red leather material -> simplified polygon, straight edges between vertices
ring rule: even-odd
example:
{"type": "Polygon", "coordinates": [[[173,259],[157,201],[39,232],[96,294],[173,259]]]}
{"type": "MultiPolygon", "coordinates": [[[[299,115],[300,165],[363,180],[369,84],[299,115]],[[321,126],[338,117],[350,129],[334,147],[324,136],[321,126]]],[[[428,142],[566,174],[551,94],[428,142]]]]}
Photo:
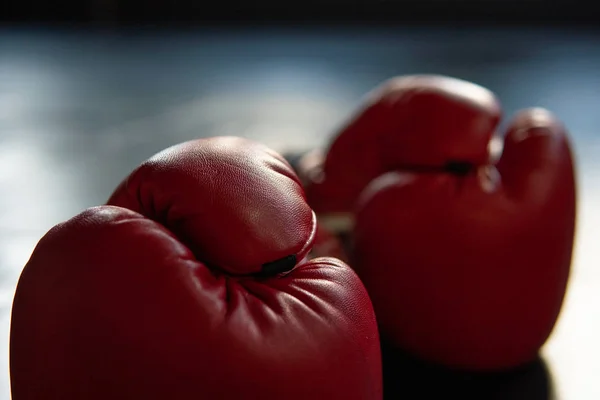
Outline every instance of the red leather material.
{"type": "Polygon", "coordinates": [[[316,228],[314,213],[305,201],[305,197],[297,177],[291,167],[280,155],[261,144],[237,137],[218,137],[203,140],[186,142],[162,151],[144,163],[125,179],[108,200],[108,204],[124,207],[157,221],[169,228],[196,254],[201,254],[204,262],[235,274],[244,274],[260,272],[262,264],[280,259],[294,253],[299,260],[305,256],[312,245],[316,228]]]}
{"type": "Polygon", "coordinates": [[[334,138],[327,151],[321,167],[323,173],[311,175],[319,178],[305,184],[308,202],[317,213],[347,212],[354,209],[355,202],[361,192],[371,180],[388,171],[405,167],[422,168],[443,167],[447,162],[458,161],[482,164],[488,161],[488,144],[500,117],[500,107],[494,95],[486,89],[469,82],[441,76],[415,75],[390,79],[372,92],[365,103],[334,138]]]}
{"type": "MultiPolygon", "coordinates": [[[[353,265],[370,292],[382,334],[399,346],[425,359],[454,367],[470,369],[504,369],[531,361],[550,335],[560,311],[568,280],[573,246],[576,212],[575,178],[569,140],[563,126],[549,111],[541,109],[523,110],[512,119],[505,136],[502,157],[497,161],[483,151],[497,120],[498,111],[494,101],[463,100],[462,91],[469,86],[449,85],[436,92],[439,98],[425,97],[414,107],[408,99],[404,106],[416,114],[402,130],[404,111],[398,111],[399,121],[391,114],[382,114],[373,120],[372,113],[352,126],[362,126],[364,133],[381,131],[368,129],[369,121],[377,126],[399,126],[387,142],[404,146],[392,163],[387,156],[398,149],[387,147],[378,151],[379,162],[352,162],[369,170],[386,171],[369,183],[358,200],[355,216],[353,265]],[[470,170],[457,173],[440,168],[444,161],[457,160],[474,164],[470,170]],[[432,100],[429,114],[425,113],[428,100],[432,100]],[[423,138],[432,145],[429,151],[423,138]]],[[[424,86],[438,85],[437,77],[424,86]]]]}
{"type": "Polygon", "coordinates": [[[367,292],[357,276],[344,262],[331,258],[305,259],[316,232],[313,214],[305,202],[303,192],[288,164],[266,147],[241,138],[213,138],[185,143],[163,151],[139,167],[115,192],[107,205],[91,208],[52,229],[40,240],[19,280],[12,313],[10,356],[12,394],[14,400],[201,399],[378,399],[382,398],[379,338],[374,313],[367,292]],[[288,270],[256,276],[263,264],[298,254],[288,270]]]}

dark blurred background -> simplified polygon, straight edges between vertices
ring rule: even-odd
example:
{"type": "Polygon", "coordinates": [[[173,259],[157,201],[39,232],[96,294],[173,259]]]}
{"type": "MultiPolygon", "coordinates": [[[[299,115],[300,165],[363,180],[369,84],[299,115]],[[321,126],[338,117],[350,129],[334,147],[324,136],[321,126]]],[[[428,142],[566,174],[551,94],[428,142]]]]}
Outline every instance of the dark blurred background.
{"type": "Polygon", "coordinates": [[[525,369],[498,376],[456,375],[399,356],[391,361],[399,371],[395,387],[398,398],[558,399],[593,400],[600,399],[600,346],[597,341],[600,324],[600,251],[596,245],[600,224],[600,33],[594,4],[581,1],[426,0],[241,2],[141,1],[112,0],[35,2],[6,0],[0,4],[0,327],[0,399],[9,398],[7,355],[10,309],[17,278],[38,240],[51,227],[92,205],[103,204],[117,183],[139,163],[167,146],[201,136],[233,134],[257,139],[281,151],[306,149],[324,144],[370,89],[392,76],[416,73],[439,73],[473,81],[493,90],[502,99],[507,117],[522,107],[540,106],[552,109],[570,130],[577,158],[579,181],[579,222],[572,278],[561,318],[539,361],[525,369]]]}
{"type": "Polygon", "coordinates": [[[252,20],[265,22],[284,21],[309,21],[345,22],[352,21],[362,23],[368,20],[377,22],[412,24],[426,22],[470,21],[479,23],[512,24],[519,23],[528,25],[542,23],[575,24],[586,23],[594,26],[598,14],[592,3],[581,0],[524,0],[520,1],[510,0],[351,0],[257,1],[200,1],[182,0],[178,1],[154,0],[145,1],[93,0],[76,2],[67,0],[60,0],[52,2],[29,1],[5,1],[2,14],[5,19],[34,21],[49,20],[83,23],[95,21],[139,22],[182,23],[195,24],[199,22],[239,22],[252,20]]]}

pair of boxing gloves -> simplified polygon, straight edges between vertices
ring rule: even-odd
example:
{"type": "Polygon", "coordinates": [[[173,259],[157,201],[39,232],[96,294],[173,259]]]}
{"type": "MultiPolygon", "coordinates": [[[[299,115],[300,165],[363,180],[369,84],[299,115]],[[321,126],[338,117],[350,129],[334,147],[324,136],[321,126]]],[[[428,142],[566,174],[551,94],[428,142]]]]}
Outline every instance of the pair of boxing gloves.
{"type": "Polygon", "coordinates": [[[14,400],[47,399],[381,399],[382,393],[380,337],[421,358],[455,368],[478,370],[506,369],[533,360],[555,325],[567,284],[573,243],[575,212],[574,172],[565,128],[547,111],[537,109],[520,112],[509,124],[500,158],[496,153],[500,108],[493,94],[475,84],[440,76],[413,76],[394,79],[377,88],[324,153],[307,155],[295,171],[281,155],[258,143],[230,136],[190,141],[164,150],[141,165],[119,185],[105,205],[91,208],[50,230],[38,243],[19,280],[13,305],[10,344],[11,387],[14,400]],[[352,237],[349,253],[336,238],[342,230],[352,237]]]}

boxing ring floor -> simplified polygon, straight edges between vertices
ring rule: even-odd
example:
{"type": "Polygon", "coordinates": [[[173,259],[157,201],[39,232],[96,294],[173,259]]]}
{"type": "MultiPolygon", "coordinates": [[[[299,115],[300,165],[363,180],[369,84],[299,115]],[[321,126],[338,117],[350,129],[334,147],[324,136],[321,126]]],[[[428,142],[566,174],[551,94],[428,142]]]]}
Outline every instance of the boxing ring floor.
{"type": "Polygon", "coordinates": [[[288,29],[189,31],[185,33],[140,31],[123,34],[112,31],[92,32],[40,29],[0,30],[0,399],[9,399],[8,348],[10,309],[18,276],[38,240],[49,228],[91,206],[102,204],[125,175],[140,162],[169,145],[202,136],[237,135],[257,139],[281,151],[324,145],[332,132],[370,89],[393,75],[416,73],[439,73],[473,81],[494,90],[502,101],[507,117],[521,107],[540,106],[553,110],[570,130],[574,143],[579,184],[579,215],[573,270],[565,304],[556,329],[542,353],[548,375],[549,393],[522,398],[593,400],[600,399],[600,247],[600,59],[599,37],[590,32],[538,30],[464,29],[319,29],[312,27],[308,31],[288,29]]]}

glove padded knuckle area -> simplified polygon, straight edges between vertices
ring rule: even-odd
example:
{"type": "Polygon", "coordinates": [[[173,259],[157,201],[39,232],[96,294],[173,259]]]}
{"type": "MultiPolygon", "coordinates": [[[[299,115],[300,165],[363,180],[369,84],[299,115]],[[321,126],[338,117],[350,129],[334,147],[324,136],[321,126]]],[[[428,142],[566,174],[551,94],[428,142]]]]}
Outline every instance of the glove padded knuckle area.
{"type": "Polygon", "coordinates": [[[311,208],[307,205],[301,184],[289,164],[280,156],[265,146],[247,139],[232,137],[217,137],[186,142],[159,153],[143,164],[112,195],[108,203],[129,208],[164,225],[189,247],[199,260],[215,268],[234,274],[252,274],[288,269],[291,257],[301,260],[310,249],[317,224],[311,208]]]}

